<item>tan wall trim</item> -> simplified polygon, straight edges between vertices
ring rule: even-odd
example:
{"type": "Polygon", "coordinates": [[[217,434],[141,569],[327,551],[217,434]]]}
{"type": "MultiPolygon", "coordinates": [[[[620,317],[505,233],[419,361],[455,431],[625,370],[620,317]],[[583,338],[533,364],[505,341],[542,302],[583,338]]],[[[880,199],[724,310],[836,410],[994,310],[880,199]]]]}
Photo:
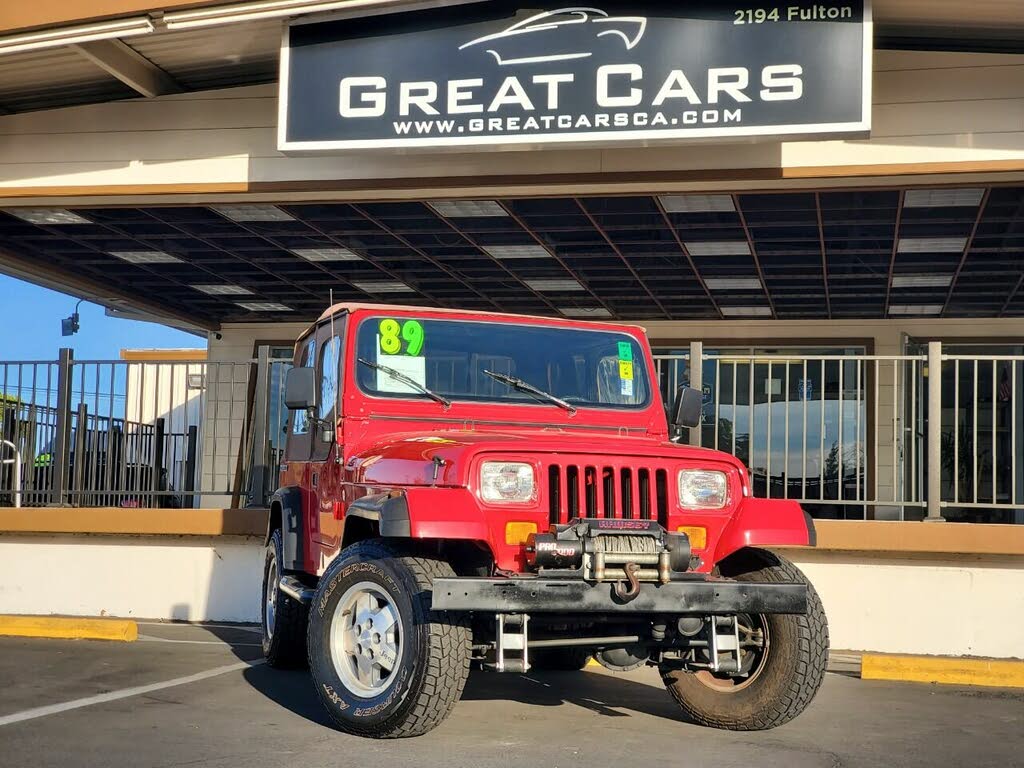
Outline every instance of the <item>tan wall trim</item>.
{"type": "Polygon", "coordinates": [[[207,5],[227,4],[225,0],[181,0],[162,3],[151,0],[30,0],[8,0],[0,4],[0,33],[9,33],[38,27],[66,25],[157,11],[188,8],[207,5]]]}
{"type": "Polygon", "coordinates": [[[875,521],[839,521],[821,520],[815,522],[818,538],[818,549],[832,551],[941,554],[998,555],[1024,556],[1024,526],[1002,525],[875,521]]]}
{"type": "Polygon", "coordinates": [[[966,174],[1024,173],[1024,160],[947,163],[894,164],[769,168],[661,171],[534,175],[491,177],[481,176],[299,181],[279,182],[213,182],[205,183],[130,185],[0,187],[0,199],[134,196],[149,195],[208,195],[317,193],[430,189],[461,189],[477,187],[503,187],[608,184],[650,184],[734,182],[765,182],[799,180],[966,174]]]}
{"type": "Polygon", "coordinates": [[[120,359],[127,361],[185,362],[204,361],[208,359],[208,352],[204,349],[120,349],[120,359]]]}
{"type": "Polygon", "coordinates": [[[0,533],[41,533],[147,535],[212,536],[229,535],[264,536],[267,526],[267,509],[207,509],[185,510],[106,508],[0,508],[0,533]]]}
{"type": "MultiPolygon", "coordinates": [[[[0,509],[0,533],[35,533],[204,536],[233,535],[262,536],[266,530],[268,512],[264,509],[210,509],[188,510],[100,508],[35,508],[13,509],[0,509]]],[[[938,523],[816,520],[819,551],[1024,556],[1024,526],[938,523]]]]}

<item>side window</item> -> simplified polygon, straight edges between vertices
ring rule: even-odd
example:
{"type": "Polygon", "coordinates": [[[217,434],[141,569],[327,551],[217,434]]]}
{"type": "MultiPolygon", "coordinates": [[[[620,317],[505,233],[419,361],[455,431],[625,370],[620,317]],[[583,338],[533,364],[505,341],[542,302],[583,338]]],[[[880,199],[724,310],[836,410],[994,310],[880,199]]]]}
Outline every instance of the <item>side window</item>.
{"type": "MultiPolygon", "coordinates": [[[[293,418],[292,435],[305,435],[309,433],[309,423],[308,414],[304,411],[296,411],[293,418]]],[[[315,359],[315,341],[311,339],[306,345],[300,357],[300,367],[312,367],[315,359]]]]}
{"type": "Polygon", "coordinates": [[[334,421],[337,411],[340,363],[341,341],[340,337],[334,336],[322,347],[320,362],[320,391],[318,401],[318,420],[330,423],[334,421]]]}

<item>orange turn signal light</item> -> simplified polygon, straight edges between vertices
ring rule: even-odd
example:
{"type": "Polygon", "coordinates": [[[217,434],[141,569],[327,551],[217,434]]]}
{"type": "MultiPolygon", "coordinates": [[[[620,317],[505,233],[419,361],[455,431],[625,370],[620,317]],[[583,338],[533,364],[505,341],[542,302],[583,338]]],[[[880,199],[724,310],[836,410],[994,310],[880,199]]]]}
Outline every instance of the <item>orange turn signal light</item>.
{"type": "Polygon", "coordinates": [[[678,533],[684,533],[688,536],[692,550],[702,550],[706,548],[707,544],[707,528],[696,526],[680,526],[676,529],[678,533]]]}
{"type": "Polygon", "coordinates": [[[527,544],[530,536],[538,533],[538,527],[536,523],[524,522],[510,522],[506,524],[505,533],[505,540],[508,545],[517,546],[522,546],[527,544]]]}

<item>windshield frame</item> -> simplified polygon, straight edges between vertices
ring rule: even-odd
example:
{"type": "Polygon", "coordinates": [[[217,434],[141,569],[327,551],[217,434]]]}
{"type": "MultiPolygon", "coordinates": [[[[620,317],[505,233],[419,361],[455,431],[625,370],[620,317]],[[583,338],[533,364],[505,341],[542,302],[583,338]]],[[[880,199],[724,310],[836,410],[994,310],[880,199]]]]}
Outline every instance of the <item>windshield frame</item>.
{"type": "MultiPolygon", "coordinates": [[[[555,317],[549,324],[546,318],[528,318],[503,320],[481,317],[431,315],[429,311],[422,314],[404,308],[393,313],[375,311],[355,318],[356,322],[352,323],[352,348],[355,352],[349,365],[349,373],[355,384],[353,388],[361,397],[374,402],[436,405],[428,397],[409,394],[388,396],[364,389],[359,379],[359,337],[364,324],[394,317],[400,319],[464,324],[509,326],[528,330],[538,328],[619,336],[634,343],[640,350],[642,361],[633,361],[643,367],[647,386],[646,396],[643,402],[635,405],[616,406],[592,403],[571,403],[577,411],[575,419],[585,412],[635,416],[646,414],[655,403],[654,388],[657,382],[651,365],[650,350],[642,331],[634,334],[622,327],[584,327],[573,324],[561,325],[555,317]]],[[[560,413],[570,420],[574,418],[552,403],[540,401],[531,397],[519,400],[481,399],[467,399],[454,393],[440,392],[452,402],[451,408],[466,407],[478,407],[527,408],[560,413]]]]}

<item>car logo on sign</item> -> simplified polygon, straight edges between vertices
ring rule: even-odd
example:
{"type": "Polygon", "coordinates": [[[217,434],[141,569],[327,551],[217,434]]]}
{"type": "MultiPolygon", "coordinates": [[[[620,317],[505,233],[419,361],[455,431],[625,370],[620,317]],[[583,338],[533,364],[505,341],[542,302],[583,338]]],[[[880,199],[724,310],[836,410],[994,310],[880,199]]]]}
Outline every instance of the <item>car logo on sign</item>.
{"type": "Polygon", "coordinates": [[[500,66],[547,63],[589,58],[595,54],[592,47],[598,38],[609,37],[621,38],[627,50],[632,50],[642,39],[646,30],[647,21],[645,17],[613,17],[603,10],[587,7],[571,7],[541,13],[519,22],[502,31],[478,38],[462,45],[459,50],[486,46],[485,51],[492,55],[500,66]],[[565,30],[576,31],[575,35],[567,35],[565,30]]]}

